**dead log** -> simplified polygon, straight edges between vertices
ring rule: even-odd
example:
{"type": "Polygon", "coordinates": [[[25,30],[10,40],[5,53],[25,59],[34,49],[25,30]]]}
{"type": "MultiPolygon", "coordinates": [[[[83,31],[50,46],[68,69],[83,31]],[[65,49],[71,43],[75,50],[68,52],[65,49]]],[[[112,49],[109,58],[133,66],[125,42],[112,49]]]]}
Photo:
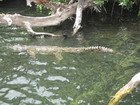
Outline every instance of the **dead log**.
{"type": "Polygon", "coordinates": [[[81,28],[82,14],[84,7],[85,0],[78,0],[78,3],[76,13],[76,18],[73,28],[74,28],[73,33],[73,35],[77,33],[77,31],[81,28]]]}
{"type": "Polygon", "coordinates": [[[140,72],[138,73],[134,76],[132,78],[130,81],[117,92],[110,101],[108,105],[118,105],[119,101],[123,99],[123,98],[129,94],[139,85],[140,85],[140,72]]]}
{"type": "MultiPolygon", "coordinates": [[[[60,35],[55,35],[51,33],[41,32],[37,32],[33,31],[32,27],[41,27],[54,26],[58,25],[62,22],[69,18],[70,17],[74,14],[76,14],[76,18],[74,26],[74,35],[77,32],[80,27],[81,20],[82,14],[81,14],[83,9],[89,6],[91,6],[91,4],[89,0],[85,0],[87,1],[83,3],[85,4],[80,4],[84,2],[78,2],[78,3],[76,2],[72,4],[66,5],[57,5],[51,2],[45,4],[47,7],[49,4],[50,8],[52,8],[56,10],[56,13],[51,15],[52,16],[41,17],[37,17],[23,16],[19,14],[0,14],[0,24],[14,25],[19,26],[26,28],[27,32],[32,35],[36,36],[37,35],[44,35],[58,37],[62,36],[60,35]],[[82,9],[81,11],[81,7],[82,5],[82,9]],[[79,14],[80,12],[80,16],[79,14]]],[[[31,6],[31,2],[35,2],[35,4],[37,0],[27,0],[27,5],[31,6]]]]}
{"type": "Polygon", "coordinates": [[[32,27],[39,27],[50,26],[54,26],[59,24],[74,14],[75,14],[77,3],[75,3],[70,5],[66,8],[68,9],[63,9],[62,11],[58,11],[54,14],[50,16],[42,17],[37,17],[23,16],[19,14],[0,14],[0,24],[14,25],[18,26],[25,27],[27,31],[28,32],[33,35],[40,35],[44,34],[43,35],[55,36],[59,36],[61,35],[56,35],[49,33],[40,33],[33,31],[32,27]]]}

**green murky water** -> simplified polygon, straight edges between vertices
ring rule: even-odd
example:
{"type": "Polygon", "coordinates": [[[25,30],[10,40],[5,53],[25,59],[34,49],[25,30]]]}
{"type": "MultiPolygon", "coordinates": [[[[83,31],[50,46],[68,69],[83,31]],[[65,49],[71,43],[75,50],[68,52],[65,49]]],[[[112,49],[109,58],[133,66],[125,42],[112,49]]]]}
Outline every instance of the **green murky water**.
{"type": "MultiPolygon", "coordinates": [[[[88,20],[82,31],[78,33],[77,37],[71,37],[66,39],[60,38],[50,38],[48,37],[43,39],[39,38],[31,38],[26,32],[23,28],[15,27],[0,26],[0,91],[0,105],[106,105],[114,94],[125,84],[131,79],[131,77],[140,71],[140,19],[134,20],[134,21],[121,24],[111,23],[105,23],[92,19],[94,20],[88,20]],[[15,44],[28,45],[46,45],[69,46],[103,46],[111,48],[123,54],[122,55],[116,54],[96,52],[89,52],[77,54],[67,53],[62,54],[63,59],[61,60],[57,59],[54,55],[42,55],[38,54],[34,59],[26,53],[16,53],[11,50],[6,48],[6,46],[11,45],[17,45],[15,44]]],[[[135,91],[120,102],[120,105],[140,105],[140,88],[138,87],[135,91]]],[[[61,29],[57,31],[61,34],[61,29]]],[[[70,32],[67,28],[66,32],[70,32]]]]}

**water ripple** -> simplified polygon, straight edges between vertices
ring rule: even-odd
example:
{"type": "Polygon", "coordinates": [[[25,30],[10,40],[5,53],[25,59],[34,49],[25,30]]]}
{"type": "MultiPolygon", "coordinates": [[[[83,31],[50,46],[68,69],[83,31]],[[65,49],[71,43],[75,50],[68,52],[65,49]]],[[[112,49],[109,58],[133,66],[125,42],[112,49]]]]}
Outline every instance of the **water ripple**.
{"type": "Polygon", "coordinates": [[[21,100],[21,103],[26,104],[41,104],[42,102],[38,100],[36,100],[32,98],[27,98],[23,100],[21,100]]]}
{"type": "Polygon", "coordinates": [[[76,70],[76,68],[74,67],[68,67],[65,66],[61,67],[53,67],[54,69],[59,70],[66,70],[64,69],[76,70]]]}
{"type": "Polygon", "coordinates": [[[10,100],[14,99],[15,98],[21,97],[25,97],[27,96],[19,92],[14,90],[10,90],[10,92],[9,90],[5,97],[6,98],[10,100]],[[13,96],[13,94],[14,94],[14,95],[13,96]]]}
{"type": "Polygon", "coordinates": [[[33,75],[38,76],[36,75],[41,76],[45,73],[47,73],[47,71],[45,70],[41,70],[37,72],[36,72],[33,70],[28,70],[27,73],[33,75]]]}
{"type": "Polygon", "coordinates": [[[34,61],[29,61],[29,64],[34,65],[47,65],[47,62],[34,61]]]}
{"type": "Polygon", "coordinates": [[[66,78],[62,76],[50,76],[46,78],[48,79],[46,80],[55,81],[60,81],[64,82],[65,81],[69,82],[70,81],[66,78]]]}
{"type": "Polygon", "coordinates": [[[44,86],[40,86],[37,88],[36,86],[35,88],[39,96],[40,95],[42,97],[46,97],[55,96],[53,95],[57,96],[57,94],[52,93],[54,92],[47,91],[47,90],[44,86]]]}
{"type": "Polygon", "coordinates": [[[8,84],[29,84],[29,80],[22,76],[21,77],[17,77],[17,78],[9,82],[6,83],[8,84]]]}

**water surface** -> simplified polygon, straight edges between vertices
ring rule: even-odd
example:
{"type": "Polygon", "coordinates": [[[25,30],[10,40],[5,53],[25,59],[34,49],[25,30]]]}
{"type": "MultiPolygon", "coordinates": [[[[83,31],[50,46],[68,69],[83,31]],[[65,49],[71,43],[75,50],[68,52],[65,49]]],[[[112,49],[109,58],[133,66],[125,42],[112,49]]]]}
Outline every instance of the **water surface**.
{"type": "MultiPolygon", "coordinates": [[[[99,20],[91,19],[85,24],[83,24],[83,29],[78,33],[76,37],[70,37],[66,39],[62,38],[51,38],[47,37],[43,39],[39,38],[33,38],[28,35],[26,31],[22,28],[17,27],[13,26],[0,26],[0,91],[0,104],[3,105],[106,105],[114,94],[125,84],[132,78],[132,76],[139,72],[140,66],[140,21],[139,19],[128,22],[120,23],[103,22],[99,20]],[[18,53],[14,52],[10,49],[7,49],[6,46],[13,45],[17,44],[26,45],[46,45],[69,46],[73,47],[82,46],[103,46],[111,48],[116,51],[123,55],[117,54],[97,52],[84,52],[79,54],[67,53],[61,53],[62,60],[58,59],[54,54],[49,55],[47,54],[45,55],[37,54],[36,57],[32,57],[26,53],[18,53]]],[[[140,105],[140,88],[138,87],[135,91],[120,102],[120,105],[140,105]]],[[[63,31],[69,32],[69,29],[63,30],[57,30],[59,34],[64,32],[63,31]]],[[[40,27],[38,30],[42,30],[40,27]]],[[[69,35],[72,33],[66,33],[69,35]]]]}

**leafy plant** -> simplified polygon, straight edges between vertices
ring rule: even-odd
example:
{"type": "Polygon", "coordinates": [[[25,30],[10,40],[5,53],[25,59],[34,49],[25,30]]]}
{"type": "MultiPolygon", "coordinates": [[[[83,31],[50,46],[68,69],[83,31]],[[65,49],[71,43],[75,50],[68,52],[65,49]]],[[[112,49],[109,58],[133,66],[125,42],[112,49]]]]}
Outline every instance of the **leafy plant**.
{"type": "Polygon", "coordinates": [[[36,7],[36,11],[38,12],[42,12],[43,8],[43,5],[39,4],[37,4],[36,7]]]}

